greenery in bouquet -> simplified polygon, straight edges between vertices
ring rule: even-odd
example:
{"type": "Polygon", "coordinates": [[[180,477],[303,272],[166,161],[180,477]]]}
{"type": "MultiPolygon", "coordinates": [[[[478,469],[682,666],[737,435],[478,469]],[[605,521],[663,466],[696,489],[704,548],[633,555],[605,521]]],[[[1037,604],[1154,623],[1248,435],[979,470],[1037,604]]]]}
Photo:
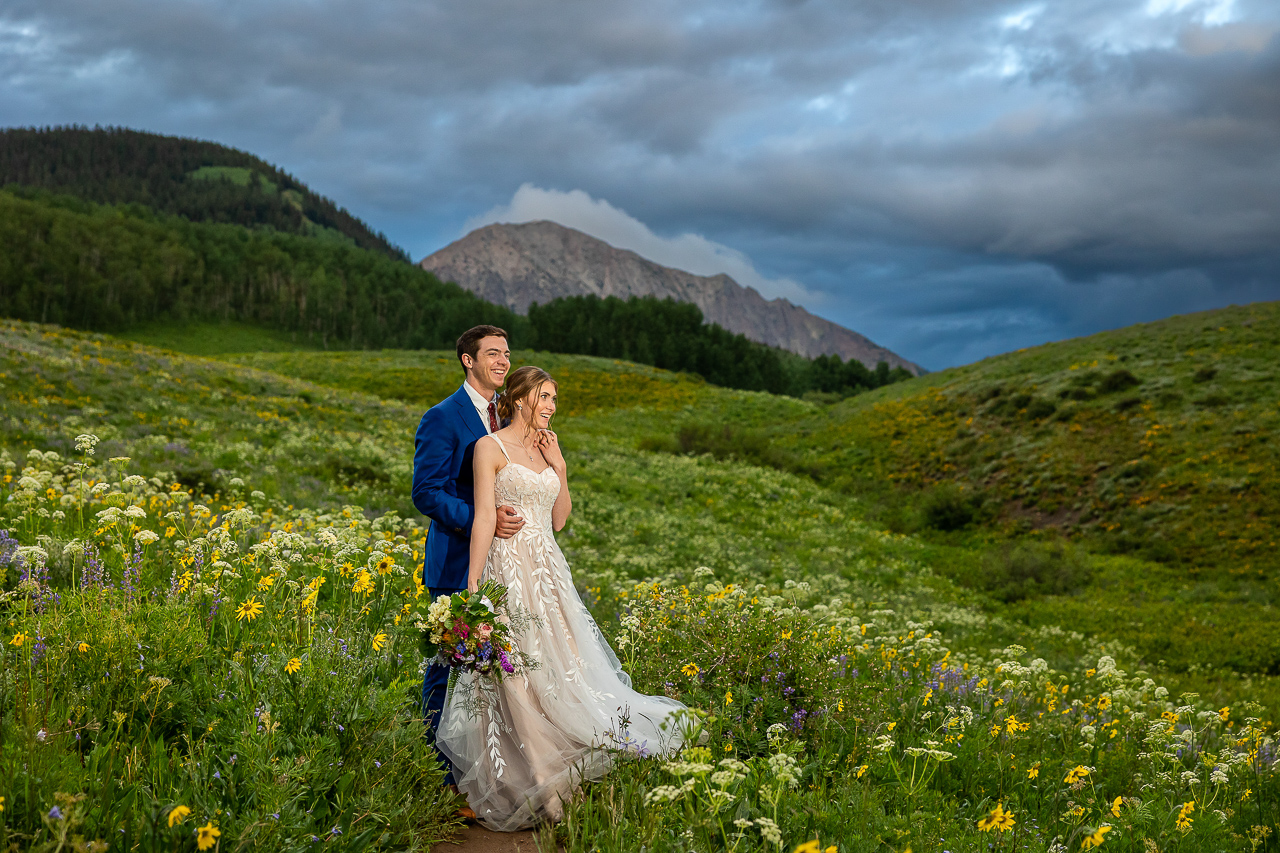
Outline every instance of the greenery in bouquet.
{"type": "Polygon", "coordinates": [[[451,682],[459,672],[477,673],[496,682],[508,675],[532,668],[537,663],[515,646],[512,637],[533,621],[532,614],[508,604],[506,587],[494,581],[486,581],[474,592],[465,591],[437,597],[429,606],[424,618],[420,613],[415,625],[421,633],[424,654],[428,660],[451,668],[451,682]]]}

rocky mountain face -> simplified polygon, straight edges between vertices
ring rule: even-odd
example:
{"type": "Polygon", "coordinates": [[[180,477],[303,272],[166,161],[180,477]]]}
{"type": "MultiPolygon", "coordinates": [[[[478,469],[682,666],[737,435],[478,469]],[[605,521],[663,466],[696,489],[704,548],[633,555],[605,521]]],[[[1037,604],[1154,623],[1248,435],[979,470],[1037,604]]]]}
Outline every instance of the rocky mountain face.
{"type": "Polygon", "coordinates": [[[480,228],[422,260],[421,267],[486,299],[525,314],[532,303],[544,304],[558,297],[590,295],[622,298],[652,296],[694,303],[701,309],[705,320],[750,339],[809,357],[836,353],[846,360],[856,358],[872,369],[881,360],[919,375],[923,369],[855,332],[814,315],[784,299],[767,300],[754,289],[740,285],[727,275],[699,276],[652,262],[631,251],[616,248],[582,232],[547,221],[521,224],[495,224],[480,228]]]}

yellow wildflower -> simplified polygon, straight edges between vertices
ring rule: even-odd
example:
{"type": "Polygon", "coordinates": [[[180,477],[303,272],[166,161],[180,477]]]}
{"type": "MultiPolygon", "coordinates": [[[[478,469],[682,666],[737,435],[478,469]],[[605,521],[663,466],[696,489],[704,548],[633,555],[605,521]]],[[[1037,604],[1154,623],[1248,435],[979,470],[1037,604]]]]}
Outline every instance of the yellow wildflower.
{"type": "Polygon", "coordinates": [[[372,646],[374,651],[380,651],[387,639],[387,634],[380,632],[372,638],[372,646]]]}
{"type": "Polygon", "coordinates": [[[1038,762],[1027,771],[1028,779],[1036,779],[1039,774],[1040,762],[1038,762]]]}
{"type": "Polygon", "coordinates": [[[1120,817],[1120,808],[1123,801],[1122,797],[1117,796],[1114,800],[1111,806],[1110,811],[1113,817],[1120,817]]]}
{"type": "Polygon", "coordinates": [[[693,677],[697,675],[700,671],[699,667],[693,663],[689,663],[682,667],[681,671],[685,676],[693,677]]]}
{"type": "Polygon", "coordinates": [[[977,826],[982,832],[987,832],[993,829],[1002,832],[1012,828],[1016,822],[1011,812],[1006,812],[999,802],[987,817],[977,822],[977,826]]]}
{"type": "Polygon", "coordinates": [[[374,585],[372,575],[366,569],[362,569],[358,572],[356,581],[352,588],[354,593],[367,595],[374,590],[374,585]]]}
{"type": "Polygon", "coordinates": [[[204,851],[214,847],[221,833],[213,824],[210,820],[206,825],[199,828],[197,835],[197,847],[199,851],[204,851]]]}
{"type": "Polygon", "coordinates": [[[794,849],[793,853],[819,853],[820,849],[820,842],[815,839],[801,844],[794,849]]]}
{"type": "Polygon", "coordinates": [[[264,609],[264,605],[256,600],[256,597],[250,596],[236,611],[237,621],[247,620],[251,621],[261,614],[264,609]]]}
{"type": "Polygon", "coordinates": [[[276,579],[275,575],[271,574],[267,574],[260,578],[257,584],[258,591],[266,591],[272,587],[276,579]]]}
{"type": "Polygon", "coordinates": [[[191,809],[184,805],[176,805],[170,811],[168,817],[168,826],[171,828],[178,824],[182,823],[191,813],[191,809]]]}
{"type": "Polygon", "coordinates": [[[27,639],[27,635],[19,631],[12,639],[9,644],[16,647],[21,647],[27,639]]]}
{"type": "Polygon", "coordinates": [[[1087,850],[1099,846],[1103,843],[1105,834],[1110,832],[1112,827],[1108,825],[1102,825],[1094,832],[1083,840],[1081,850],[1087,850]]]}
{"type": "Polygon", "coordinates": [[[1191,829],[1193,819],[1189,816],[1195,809],[1195,800],[1185,802],[1180,810],[1176,823],[1177,829],[1185,833],[1191,829]]]}
{"type": "Polygon", "coordinates": [[[1227,722],[1229,718],[1230,712],[1230,707],[1224,707],[1218,711],[1221,722],[1227,722]]]}
{"type": "Polygon", "coordinates": [[[376,567],[379,575],[386,575],[391,571],[395,564],[390,556],[385,556],[378,562],[376,567]]]}
{"type": "Polygon", "coordinates": [[[1090,774],[1090,769],[1078,764],[1075,768],[1069,771],[1064,780],[1065,784],[1072,784],[1085,778],[1090,774]]]}
{"type": "Polygon", "coordinates": [[[870,766],[865,764],[858,767],[857,769],[855,778],[860,778],[866,773],[870,766]]]}
{"type": "Polygon", "coordinates": [[[301,660],[297,657],[292,657],[287,663],[285,669],[288,674],[292,675],[299,671],[301,667],[301,660]]]}

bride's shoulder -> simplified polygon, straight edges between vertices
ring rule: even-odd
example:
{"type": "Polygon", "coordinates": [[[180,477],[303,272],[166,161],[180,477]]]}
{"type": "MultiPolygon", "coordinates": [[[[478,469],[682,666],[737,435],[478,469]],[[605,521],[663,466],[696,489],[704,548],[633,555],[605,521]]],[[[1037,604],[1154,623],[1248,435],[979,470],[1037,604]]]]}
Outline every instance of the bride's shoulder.
{"type": "Polygon", "coordinates": [[[495,462],[499,460],[505,461],[504,447],[503,449],[500,437],[491,434],[483,437],[476,442],[474,448],[474,455],[477,460],[490,461],[495,462]]]}

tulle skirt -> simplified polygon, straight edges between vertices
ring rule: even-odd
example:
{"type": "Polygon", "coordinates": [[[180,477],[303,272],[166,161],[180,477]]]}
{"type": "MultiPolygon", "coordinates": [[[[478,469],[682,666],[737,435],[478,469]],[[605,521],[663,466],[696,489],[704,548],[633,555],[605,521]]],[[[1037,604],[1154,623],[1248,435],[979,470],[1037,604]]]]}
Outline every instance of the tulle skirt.
{"type": "Polygon", "coordinates": [[[638,694],[574,587],[567,563],[549,530],[526,529],[510,540],[495,540],[484,575],[509,586],[509,602],[531,611],[540,621],[512,638],[518,647],[533,654],[540,665],[524,674],[507,677],[500,685],[464,673],[452,684],[437,731],[437,745],[453,765],[456,784],[481,822],[497,831],[511,831],[531,826],[540,819],[559,819],[562,800],[568,800],[583,781],[600,778],[610,767],[610,748],[624,742],[643,755],[666,755],[680,747],[680,718],[686,707],[671,698],[638,694]]]}

